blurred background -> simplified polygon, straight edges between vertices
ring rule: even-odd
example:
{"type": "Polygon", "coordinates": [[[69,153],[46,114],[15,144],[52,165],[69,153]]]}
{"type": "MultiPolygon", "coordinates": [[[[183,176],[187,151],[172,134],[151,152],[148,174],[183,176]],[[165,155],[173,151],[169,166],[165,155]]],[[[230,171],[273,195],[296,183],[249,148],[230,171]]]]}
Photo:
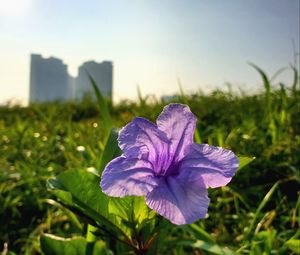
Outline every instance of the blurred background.
{"type": "MultiPolygon", "coordinates": [[[[137,99],[136,88],[138,84],[144,94],[154,94],[159,97],[172,95],[178,91],[178,79],[187,92],[205,91],[210,92],[216,88],[225,88],[225,84],[229,82],[234,85],[234,89],[241,88],[252,93],[256,91],[261,83],[260,79],[247,64],[248,60],[255,63],[271,75],[280,68],[292,64],[299,66],[299,0],[280,1],[276,0],[226,1],[186,1],[168,0],[164,1],[126,0],[98,1],[94,0],[88,1],[79,0],[75,2],[52,0],[0,0],[0,100],[2,104],[10,100],[24,104],[28,103],[30,96],[30,54],[40,54],[45,58],[54,57],[60,59],[66,66],[68,74],[73,78],[78,76],[80,66],[87,61],[111,61],[113,65],[113,98],[116,103],[124,98],[137,99]]],[[[280,80],[291,83],[291,74],[287,71],[280,76],[280,80]]]]}

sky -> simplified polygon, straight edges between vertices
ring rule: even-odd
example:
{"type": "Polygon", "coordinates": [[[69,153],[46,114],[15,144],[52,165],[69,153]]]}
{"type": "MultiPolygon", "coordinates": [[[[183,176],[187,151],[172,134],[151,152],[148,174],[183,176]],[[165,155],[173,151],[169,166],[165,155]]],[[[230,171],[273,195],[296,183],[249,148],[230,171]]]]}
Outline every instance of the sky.
{"type": "MultiPolygon", "coordinates": [[[[153,94],[157,96],[175,94],[178,90],[178,79],[187,93],[199,91],[208,92],[216,88],[226,89],[225,83],[230,82],[236,88],[240,87],[244,90],[254,92],[261,89],[261,78],[247,62],[252,62],[259,66],[271,76],[279,69],[294,62],[294,51],[299,52],[299,0],[212,0],[190,0],[186,1],[174,0],[75,0],[0,0],[0,104],[12,99],[22,102],[27,102],[29,94],[30,53],[37,53],[47,57],[52,56],[60,58],[66,63],[70,74],[76,77],[78,68],[84,61],[93,60],[100,62],[111,59],[114,65],[114,85],[113,92],[115,101],[126,98],[133,99],[137,97],[137,84],[141,89],[143,94],[153,94]]],[[[278,79],[290,84],[292,75],[290,71],[286,71],[278,79]]]]}

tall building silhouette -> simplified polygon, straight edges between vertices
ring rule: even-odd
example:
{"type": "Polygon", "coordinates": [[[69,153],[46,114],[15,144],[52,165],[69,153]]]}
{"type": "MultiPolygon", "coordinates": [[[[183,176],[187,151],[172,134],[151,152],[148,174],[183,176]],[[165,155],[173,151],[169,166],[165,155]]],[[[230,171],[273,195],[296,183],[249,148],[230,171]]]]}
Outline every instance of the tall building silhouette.
{"type": "Polygon", "coordinates": [[[89,61],[84,63],[79,67],[78,72],[78,76],[75,83],[75,95],[77,99],[81,99],[85,94],[89,93],[93,93],[93,89],[92,87],[87,73],[89,73],[95,81],[103,96],[107,98],[112,99],[112,95],[113,73],[113,66],[112,62],[108,61],[103,61],[102,63],[98,63],[94,61],[89,61]]]}
{"type": "Polygon", "coordinates": [[[31,54],[30,80],[30,103],[35,102],[41,102],[57,100],[66,100],[71,99],[72,91],[72,79],[69,75],[67,69],[67,65],[64,64],[61,59],[56,58],[52,57],[48,58],[44,58],[38,54],[31,54]]]}
{"type": "Polygon", "coordinates": [[[67,65],[60,59],[52,57],[48,58],[44,58],[38,54],[31,54],[30,79],[30,95],[29,99],[30,103],[37,102],[42,102],[58,100],[63,100],[82,99],[85,94],[94,94],[93,89],[88,78],[87,72],[92,76],[104,97],[112,99],[113,69],[113,64],[109,61],[103,61],[101,64],[94,61],[89,61],[82,64],[78,70],[78,77],[72,77],[68,74],[67,65]]]}

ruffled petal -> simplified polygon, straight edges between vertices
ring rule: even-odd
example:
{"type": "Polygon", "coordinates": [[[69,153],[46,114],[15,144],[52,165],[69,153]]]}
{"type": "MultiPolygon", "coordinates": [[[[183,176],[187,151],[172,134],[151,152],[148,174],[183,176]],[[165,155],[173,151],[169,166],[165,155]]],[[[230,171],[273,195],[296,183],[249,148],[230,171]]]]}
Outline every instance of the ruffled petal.
{"type": "Polygon", "coordinates": [[[208,206],[210,201],[207,194],[207,189],[192,180],[188,182],[185,180],[175,177],[171,176],[167,178],[160,178],[158,185],[146,196],[146,203],[149,207],[157,212],[157,213],[171,221],[173,223],[179,225],[192,223],[201,218],[204,218],[207,212],[208,206]]]}
{"type": "Polygon", "coordinates": [[[214,188],[224,186],[230,182],[238,167],[239,161],[235,154],[231,151],[220,147],[211,146],[206,144],[199,144],[194,143],[190,147],[186,156],[182,160],[179,165],[179,178],[192,178],[196,180],[199,180],[204,183],[205,187],[209,187],[214,188]]]}
{"type": "Polygon", "coordinates": [[[185,151],[186,147],[190,145],[193,141],[194,132],[196,125],[196,116],[192,113],[187,105],[179,104],[170,104],[164,108],[162,112],[157,119],[157,124],[158,128],[164,132],[167,136],[171,142],[170,149],[170,153],[173,158],[173,162],[177,162],[181,160],[185,155],[185,151]]]}
{"type": "Polygon", "coordinates": [[[110,196],[116,197],[133,196],[142,196],[148,194],[157,184],[157,179],[154,177],[151,163],[147,161],[140,159],[129,159],[123,156],[120,156],[111,161],[106,167],[102,175],[100,185],[104,193],[110,196]]]}
{"type": "Polygon", "coordinates": [[[165,133],[158,129],[156,125],[149,121],[143,118],[138,117],[121,129],[118,139],[120,148],[123,150],[124,154],[127,158],[135,158],[142,159],[150,161],[153,165],[153,170],[158,173],[162,169],[168,168],[170,163],[169,154],[169,147],[170,143],[165,133]]]}

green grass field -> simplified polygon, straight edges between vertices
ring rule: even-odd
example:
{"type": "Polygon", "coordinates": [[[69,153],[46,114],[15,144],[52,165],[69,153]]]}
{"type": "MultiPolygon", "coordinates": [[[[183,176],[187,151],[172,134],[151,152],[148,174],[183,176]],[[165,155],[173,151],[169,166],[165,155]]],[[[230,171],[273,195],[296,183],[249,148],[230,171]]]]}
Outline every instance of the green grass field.
{"type": "MultiPolygon", "coordinates": [[[[255,95],[239,94],[228,92],[216,91],[210,95],[204,95],[200,93],[185,96],[182,91],[173,101],[188,104],[198,118],[197,141],[232,149],[236,154],[256,157],[249,165],[237,172],[229,186],[209,191],[211,200],[208,217],[186,227],[174,227],[166,237],[163,254],[221,254],[217,247],[228,247],[237,254],[300,254],[300,197],[300,95],[298,73],[294,70],[294,84],[272,84],[266,75],[259,70],[263,80],[262,92],[255,95]],[[189,245],[181,243],[186,238],[193,238],[194,242],[189,245]],[[204,241],[212,240],[210,248],[204,241]]],[[[79,103],[55,103],[35,104],[25,108],[1,106],[0,112],[0,250],[5,254],[41,254],[39,238],[42,233],[51,233],[65,238],[84,233],[86,226],[84,222],[56,201],[55,196],[46,188],[46,180],[70,169],[82,169],[93,171],[100,167],[104,143],[104,134],[106,127],[97,103],[87,99],[79,103]]],[[[144,98],[140,95],[138,102],[122,102],[110,108],[114,127],[122,127],[137,115],[154,121],[166,103],[152,98],[144,98]]]]}

